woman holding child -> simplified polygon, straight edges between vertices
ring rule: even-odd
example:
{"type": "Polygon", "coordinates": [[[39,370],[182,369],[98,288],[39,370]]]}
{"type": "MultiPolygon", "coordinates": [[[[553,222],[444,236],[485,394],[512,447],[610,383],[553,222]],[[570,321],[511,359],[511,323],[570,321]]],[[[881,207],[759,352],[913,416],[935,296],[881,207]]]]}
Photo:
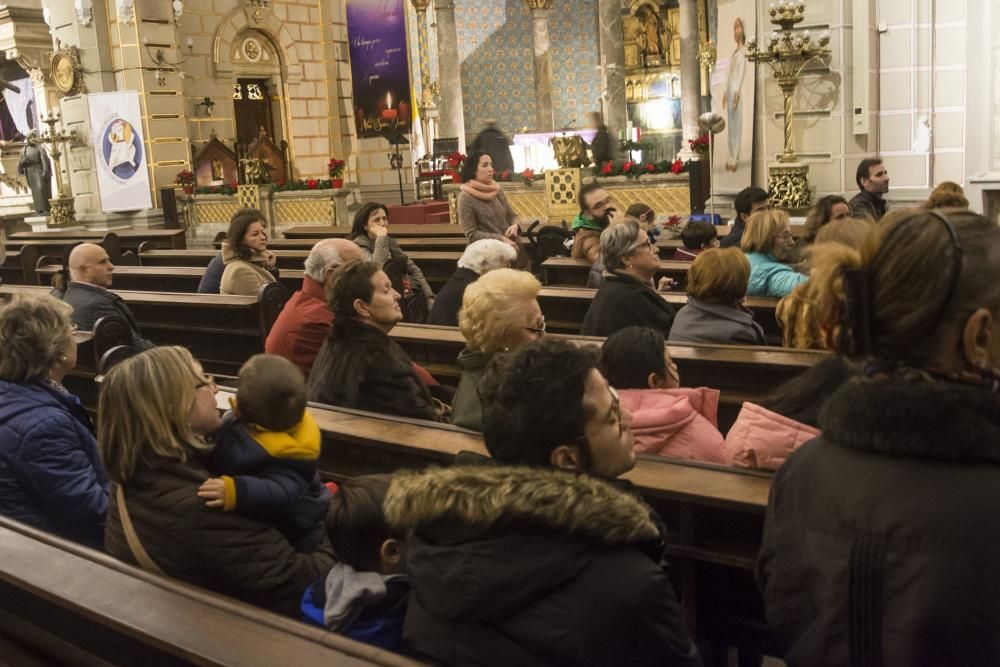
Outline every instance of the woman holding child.
{"type": "Polygon", "coordinates": [[[99,447],[113,485],[105,537],[105,549],[113,556],[153,572],[157,572],[285,614],[296,615],[303,590],[332,567],[334,560],[327,541],[311,553],[299,553],[269,520],[257,520],[238,512],[208,506],[197,491],[210,477],[206,464],[210,449],[204,438],[219,429],[221,422],[216,403],[217,387],[186,349],[178,347],[158,347],[124,361],[105,375],[99,407],[99,447]]]}

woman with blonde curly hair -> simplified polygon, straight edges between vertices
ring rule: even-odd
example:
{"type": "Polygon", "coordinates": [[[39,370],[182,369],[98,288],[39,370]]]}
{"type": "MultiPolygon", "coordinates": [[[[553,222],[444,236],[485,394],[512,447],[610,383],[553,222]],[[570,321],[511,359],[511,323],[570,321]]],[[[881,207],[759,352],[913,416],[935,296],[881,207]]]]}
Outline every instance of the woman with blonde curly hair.
{"type": "Polygon", "coordinates": [[[198,497],[198,489],[210,476],[204,462],[211,448],[204,439],[222,425],[216,403],[217,386],[185,348],[159,347],[141,353],[115,366],[105,377],[99,404],[98,428],[100,451],[114,485],[107,522],[105,545],[111,555],[149,571],[169,576],[285,614],[295,615],[303,591],[312,581],[326,574],[334,562],[327,542],[311,553],[298,553],[271,522],[209,507],[198,497]]]}
{"type": "Polygon", "coordinates": [[[512,350],[537,340],[545,331],[545,320],[537,300],[541,285],[531,273],[509,269],[497,269],[483,276],[466,289],[459,315],[459,326],[466,340],[466,347],[458,357],[463,373],[453,401],[453,424],[479,431],[483,430],[482,408],[477,387],[493,354],[512,350]]]}
{"type": "Polygon", "coordinates": [[[796,248],[794,239],[791,233],[788,215],[782,210],[764,210],[753,214],[748,221],[740,246],[750,262],[751,268],[747,294],[751,296],[783,297],[788,294],[799,284],[807,281],[808,277],[796,271],[789,263],[794,255],[796,248]]]}
{"type": "Polygon", "coordinates": [[[107,500],[107,479],[98,454],[91,421],[79,400],[62,385],[63,379],[76,364],[77,352],[70,306],[48,295],[17,297],[0,310],[0,514],[98,549],[102,547],[107,500]]]}

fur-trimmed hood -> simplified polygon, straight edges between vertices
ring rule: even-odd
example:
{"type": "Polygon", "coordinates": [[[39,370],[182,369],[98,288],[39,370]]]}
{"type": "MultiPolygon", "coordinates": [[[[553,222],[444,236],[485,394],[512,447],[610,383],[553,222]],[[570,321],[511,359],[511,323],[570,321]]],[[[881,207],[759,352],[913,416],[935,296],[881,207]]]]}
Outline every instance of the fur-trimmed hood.
{"type": "Polygon", "coordinates": [[[384,504],[387,521],[396,528],[420,532],[423,527],[445,520],[454,520],[487,530],[502,524],[517,523],[585,537],[608,545],[654,540],[660,536],[647,508],[640,500],[594,477],[546,468],[494,466],[469,466],[438,469],[422,472],[400,472],[395,475],[384,504]]]}
{"type": "Polygon", "coordinates": [[[568,586],[594,561],[610,551],[636,550],[658,564],[660,537],[648,507],[634,497],[590,476],[549,469],[493,466],[439,468],[422,473],[402,472],[395,476],[384,503],[387,522],[399,529],[412,531],[407,553],[407,569],[419,606],[436,618],[457,622],[499,622],[568,586]]]}
{"type": "Polygon", "coordinates": [[[1000,463],[1000,397],[984,388],[947,381],[920,381],[891,379],[857,380],[846,385],[832,395],[820,415],[820,427],[826,439],[847,448],[892,456],[950,461],[1000,463]]]}

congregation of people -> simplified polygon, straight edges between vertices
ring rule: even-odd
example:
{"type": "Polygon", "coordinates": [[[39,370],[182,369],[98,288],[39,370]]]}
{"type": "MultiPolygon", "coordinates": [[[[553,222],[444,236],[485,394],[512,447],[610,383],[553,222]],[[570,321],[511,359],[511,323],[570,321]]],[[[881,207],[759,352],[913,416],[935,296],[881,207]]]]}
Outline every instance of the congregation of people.
{"type": "MultiPolygon", "coordinates": [[[[771,630],[788,664],[996,664],[1000,652],[993,628],[1000,617],[990,578],[999,561],[992,537],[993,429],[1000,431],[1000,291],[993,277],[1000,268],[1000,226],[969,210],[960,186],[942,183],[923,207],[887,209],[888,172],[880,159],[863,159],[857,170],[858,195],[821,197],[809,212],[799,238],[764,190],[750,186],[736,195],[734,225],[723,237],[709,221],[689,221],[672,258],[689,262],[685,304],[678,308],[663,297],[676,285],[661,275],[656,212],[642,203],[621,211],[612,193],[595,183],[580,188],[571,255],[590,264],[595,292],[580,333],[604,338],[595,346],[550,337],[520,223],[498,182],[487,136],[469,156],[457,206],[467,244],[453,276],[436,292],[394,236],[388,206],[375,202],[360,207],[347,238],[319,240],[304,261],[304,279],[270,328],[263,351],[242,365],[229,411],[219,411],[217,382],[185,348],[153,345],[114,288],[114,267],[100,245],[77,244],[54,295],[16,297],[0,309],[0,514],[97,549],[128,563],[387,649],[443,664],[701,665],[664,557],[669,535],[661,518],[623,477],[642,455],[775,472],[756,572],[771,630]],[[309,403],[460,427],[481,434],[488,455],[462,454],[454,465],[329,481],[320,471],[322,435],[309,403]],[[686,385],[670,352],[676,345],[769,345],[747,297],[772,297],[784,347],[828,351],[825,359],[741,409],[730,429],[719,427],[720,390],[686,385]],[[62,381],[76,364],[77,338],[107,313],[125,318],[135,353],[103,373],[95,422],[62,381]],[[390,333],[413,314],[431,324],[456,327],[464,340],[457,389],[449,389],[410,357],[390,333]]],[[[234,214],[220,251],[206,269],[198,292],[253,296],[278,277],[261,212],[245,209],[234,214]]]]}

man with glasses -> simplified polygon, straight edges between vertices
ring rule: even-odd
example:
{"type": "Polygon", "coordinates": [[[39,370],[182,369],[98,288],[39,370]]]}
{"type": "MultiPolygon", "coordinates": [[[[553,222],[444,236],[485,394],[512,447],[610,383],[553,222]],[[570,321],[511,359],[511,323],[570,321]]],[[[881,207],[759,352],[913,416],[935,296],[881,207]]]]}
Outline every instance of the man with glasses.
{"type": "Polygon", "coordinates": [[[572,224],[574,239],[572,250],[572,257],[586,259],[592,264],[600,258],[600,233],[611,224],[624,220],[624,213],[618,209],[613,197],[598,183],[589,183],[581,188],[578,199],[580,212],[572,224]]]}
{"type": "Polygon", "coordinates": [[[412,589],[403,638],[417,653],[446,664],[556,664],[701,665],[700,657],[687,635],[673,589],[662,565],[662,534],[652,510],[622,484],[610,481],[635,466],[630,414],[622,409],[617,394],[597,369],[597,350],[543,338],[494,363],[480,387],[484,406],[486,445],[497,465],[460,466],[396,476],[385,502],[387,517],[396,528],[409,530],[408,573],[412,589]]]}

